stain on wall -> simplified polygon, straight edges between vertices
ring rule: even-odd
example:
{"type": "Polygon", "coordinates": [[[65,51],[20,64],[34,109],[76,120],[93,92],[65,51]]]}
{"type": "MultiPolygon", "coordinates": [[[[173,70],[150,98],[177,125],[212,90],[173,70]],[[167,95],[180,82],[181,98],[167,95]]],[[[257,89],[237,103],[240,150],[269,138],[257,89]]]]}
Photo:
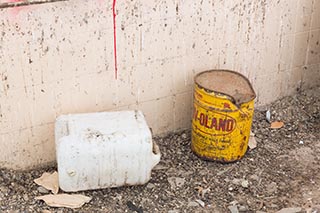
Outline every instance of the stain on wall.
{"type": "MultiPolygon", "coordinates": [[[[1,166],[11,168],[28,168],[53,162],[55,158],[54,143],[54,122],[56,117],[62,114],[98,111],[138,109],[143,111],[149,124],[156,134],[177,130],[183,128],[190,128],[193,79],[194,75],[204,70],[218,68],[236,70],[248,77],[253,84],[258,96],[256,100],[257,105],[263,105],[283,96],[292,94],[297,90],[314,86],[320,83],[319,65],[320,61],[319,39],[320,35],[320,1],[310,0],[253,0],[217,0],[199,1],[183,0],[117,1],[114,8],[112,0],[71,0],[40,4],[34,4],[22,7],[0,7],[0,117],[0,142],[3,153],[0,157],[1,166]],[[116,64],[114,51],[115,43],[117,54],[116,64]],[[18,13],[12,15],[13,9],[19,9],[18,13]],[[112,21],[115,13],[117,22],[112,21]],[[114,32],[116,32],[116,42],[114,42],[114,32]]],[[[9,3],[1,1],[0,6],[9,3]]]]}

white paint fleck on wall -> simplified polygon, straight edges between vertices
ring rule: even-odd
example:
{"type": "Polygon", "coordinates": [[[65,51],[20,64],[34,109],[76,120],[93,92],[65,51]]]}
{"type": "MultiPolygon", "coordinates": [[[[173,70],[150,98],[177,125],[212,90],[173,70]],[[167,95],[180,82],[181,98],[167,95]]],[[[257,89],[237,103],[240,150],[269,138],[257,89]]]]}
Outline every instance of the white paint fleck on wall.
{"type": "Polygon", "coordinates": [[[112,1],[108,0],[69,1],[0,9],[0,116],[2,154],[0,158],[1,166],[11,168],[27,168],[52,162],[55,158],[53,135],[53,124],[56,117],[62,114],[113,110],[136,109],[142,110],[154,132],[158,134],[183,128],[190,128],[193,78],[195,74],[208,69],[232,69],[240,72],[250,79],[258,95],[255,103],[262,105],[294,92],[298,89],[314,86],[320,83],[319,65],[320,61],[320,2],[315,0],[262,0],[215,0],[203,1],[181,0],[117,1],[116,10],[118,65],[118,80],[114,76],[112,1]]]}

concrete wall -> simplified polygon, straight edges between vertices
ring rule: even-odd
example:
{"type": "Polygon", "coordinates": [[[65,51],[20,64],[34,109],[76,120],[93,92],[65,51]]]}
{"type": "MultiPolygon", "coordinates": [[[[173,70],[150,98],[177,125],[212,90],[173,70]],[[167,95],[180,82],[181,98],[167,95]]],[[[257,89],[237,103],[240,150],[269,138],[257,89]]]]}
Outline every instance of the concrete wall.
{"type": "Polygon", "coordinates": [[[216,68],[221,68],[237,70],[249,78],[253,84],[258,96],[256,100],[257,105],[263,105],[283,96],[294,93],[296,89],[305,88],[319,84],[320,80],[319,66],[320,60],[319,38],[320,34],[320,0],[215,0],[200,1],[188,0],[148,0],[116,1],[116,26],[118,69],[118,76],[115,80],[112,0],[72,0],[41,4],[34,1],[32,6],[13,7],[9,0],[0,0],[0,10],[0,143],[1,149],[0,166],[17,169],[26,168],[53,162],[55,158],[54,141],[54,122],[56,117],[62,114],[112,110],[139,109],[143,111],[149,124],[156,134],[190,127],[193,76],[200,71],[216,68]]]}

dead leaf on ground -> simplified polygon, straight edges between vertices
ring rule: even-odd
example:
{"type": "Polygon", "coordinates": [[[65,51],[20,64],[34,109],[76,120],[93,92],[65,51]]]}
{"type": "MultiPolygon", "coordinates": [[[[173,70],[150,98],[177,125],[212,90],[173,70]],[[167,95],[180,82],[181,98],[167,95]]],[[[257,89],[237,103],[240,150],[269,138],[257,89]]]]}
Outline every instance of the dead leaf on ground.
{"type": "Polygon", "coordinates": [[[274,121],[276,122],[272,122],[270,128],[274,129],[278,129],[283,127],[284,125],[284,123],[280,121],[274,121]]]}
{"type": "Polygon", "coordinates": [[[83,195],[77,194],[71,194],[73,195],[67,194],[58,194],[56,195],[47,195],[41,196],[34,198],[37,200],[42,200],[48,205],[51,207],[58,207],[75,208],[79,208],[90,201],[91,199],[92,198],[83,195]]]}
{"type": "Polygon", "coordinates": [[[52,191],[53,194],[57,194],[59,190],[59,183],[58,178],[58,174],[56,171],[51,174],[46,172],[42,174],[42,176],[41,177],[34,180],[35,183],[47,189],[48,190],[52,191]]]}
{"type": "Polygon", "coordinates": [[[254,133],[250,132],[250,135],[248,145],[251,150],[257,147],[257,144],[254,133]]]}

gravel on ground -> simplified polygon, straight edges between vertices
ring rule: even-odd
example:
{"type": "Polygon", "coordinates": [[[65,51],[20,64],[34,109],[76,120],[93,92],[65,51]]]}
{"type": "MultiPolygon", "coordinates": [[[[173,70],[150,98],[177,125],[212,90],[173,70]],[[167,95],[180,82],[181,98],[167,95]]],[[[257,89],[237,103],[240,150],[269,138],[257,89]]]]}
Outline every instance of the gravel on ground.
{"type": "Polygon", "coordinates": [[[160,147],[162,154],[161,162],[152,170],[152,179],[146,185],[86,191],[78,193],[91,197],[91,201],[79,209],[75,210],[63,208],[51,208],[43,202],[34,198],[49,192],[32,181],[44,172],[52,172],[56,170],[55,166],[29,171],[16,171],[0,169],[0,212],[132,212],[240,212],[307,212],[320,212],[320,87],[305,91],[296,95],[283,98],[267,106],[256,108],[252,129],[257,141],[257,148],[248,151],[242,160],[234,163],[225,164],[214,162],[204,161],[195,156],[190,149],[190,129],[154,138],[160,147]],[[268,109],[271,113],[271,120],[284,122],[284,127],[277,129],[271,129],[265,117],[268,109]]]}

